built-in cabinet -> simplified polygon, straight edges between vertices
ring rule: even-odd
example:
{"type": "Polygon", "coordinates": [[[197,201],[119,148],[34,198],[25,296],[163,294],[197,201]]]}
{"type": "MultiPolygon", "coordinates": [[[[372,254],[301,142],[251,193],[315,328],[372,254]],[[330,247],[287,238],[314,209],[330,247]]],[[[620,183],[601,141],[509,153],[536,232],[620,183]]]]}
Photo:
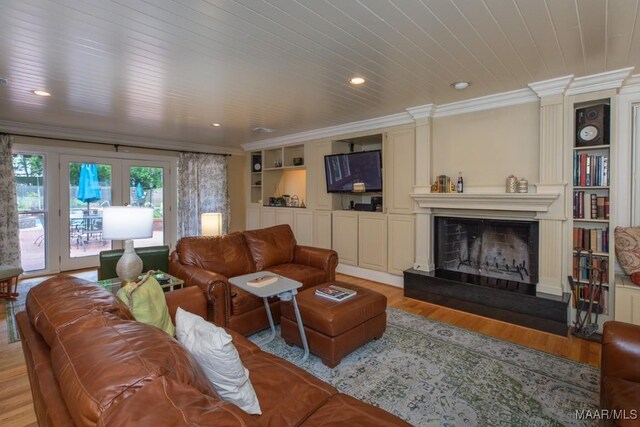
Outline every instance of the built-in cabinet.
{"type": "Polygon", "coordinates": [[[615,320],[635,324],[640,326],[640,287],[633,284],[628,276],[616,276],[615,281],[615,320]]]}
{"type": "Polygon", "coordinates": [[[313,246],[328,249],[332,249],[332,215],[331,211],[322,211],[318,210],[313,213],[313,246]]]}
{"type": "Polygon", "coordinates": [[[387,272],[387,218],[385,214],[367,213],[358,213],[358,267],[387,272]]]}
{"type": "Polygon", "coordinates": [[[332,211],[332,247],[338,254],[340,263],[354,266],[358,266],[358,235],[359,231],[358,226],[358,213],[351,211],[332,211]]]}
{"type": "MultiPolygon", "coordinates": [[[[624,301],[619,298],[626,295],[623,287],[622,296],[613,297],[614,269],[614,253],[613,230],[615,186],[612,182],[615,175],[611,172],[616,169],[613,163],[615,146],[615,94],[607,91],[570,97],[569,109],[570,121],[573,131],[571,135],[571,196],[569,206],[572,222],[570,239],[572,251],[570,259],[571,275],[576,286],[573,292],[573,314],[577,303],[587,308],[590,299],[589,284],[593,267],[602,273],[602,295],[595,295],[593,309],[599,313],[598,323],[601,324],[613,314],[613,304],[624,301]],[[609,122],[609,129],[604,125],[609,122]]],[[[622,305],[634,304],[630,300],[622,305]]]]}
{"type": "Polygon", "coordinates": [[[412,214],[414,211],[415,203],[409,194],[412,192],[415,181],[415,130],[412,128],[406,128],[387,132],[385,136],[383,145],[384,161],[384,181],[383,194],[386,211],[390,213],[397,213],[412,214]]]}
{"type": "Polygon", "coordinates": [[[249,156],[250,202],[247,211],[247,229],[268,227],[279,224],[288,224],[292,227],[298,244],[333,249],[338,253],[341,264],[398,275],[413,265],[415,248],[415,227],[414,202],[409,195],[415,183],[415,131],[413,126],[402,126],[372,135],[364,135],[335,139],[323,139],[292,146],[280,147],[251,152],[249,156]],[[324,160],[325,155],[381,149],[383,158],[383,193],[339,194],[327,193],[324,160]],[[268,206],[270,198],[286,194],[304,195],[306,209],[268,206]],[[345,210],[351,202],[368,204],[374,195],[383,196],[383,212],[373,212],[345,210]]]}

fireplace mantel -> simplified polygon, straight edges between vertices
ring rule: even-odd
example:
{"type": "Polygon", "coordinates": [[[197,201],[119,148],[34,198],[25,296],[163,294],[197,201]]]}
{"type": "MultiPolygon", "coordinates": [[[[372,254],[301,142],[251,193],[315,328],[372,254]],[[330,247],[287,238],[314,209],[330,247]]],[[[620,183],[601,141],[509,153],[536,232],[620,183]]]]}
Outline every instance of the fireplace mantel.
{"type": "Polygon", "coordinates": [[[557,193],[546,193],[542,194],[538,193],[412,193],[411,196],[421,208],[461,209],[480,210],[507,211],[548,212],[552,204],[561,195],[557,193]]]}

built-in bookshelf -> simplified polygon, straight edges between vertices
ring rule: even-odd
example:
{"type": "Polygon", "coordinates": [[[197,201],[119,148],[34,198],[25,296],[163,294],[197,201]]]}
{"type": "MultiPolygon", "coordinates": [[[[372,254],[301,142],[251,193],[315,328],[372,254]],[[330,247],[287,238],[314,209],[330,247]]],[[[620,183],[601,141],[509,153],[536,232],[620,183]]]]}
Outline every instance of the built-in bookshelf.
{"type": "Polygon", "coordinates": [[[573,308],[579,307],[584,310],[593,295],[593,312],[608,316],[610,307],[609,286],[612,280],[610,233],[611,229],[610,212],[611,183],[610,176],[612,158],[609,122],[610,99],[603,99],[574,105],[573,112],[575,123],[573,143],[573,179],[572,183],[573,199],[572,269],[571,273],[576,286],[573,290],[573,308]],[[589,287],[590,281],[600,283],[599,275],[602,279],[602,287],[589,287]]]}

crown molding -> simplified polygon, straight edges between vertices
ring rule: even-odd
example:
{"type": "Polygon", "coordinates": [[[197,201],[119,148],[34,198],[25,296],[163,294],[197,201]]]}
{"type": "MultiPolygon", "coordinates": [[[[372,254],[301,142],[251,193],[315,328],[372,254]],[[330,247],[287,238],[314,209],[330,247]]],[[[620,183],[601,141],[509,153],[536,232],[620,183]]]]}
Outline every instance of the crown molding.
{"type": "Polygon", "coordinates": [[[433,104],[427,104],[425,105],[407,108],[406,110],[416,121],[422,119],[426,119],[432,117],[437,107],[433,104]]]}
{"type": "Polygon", "coordinates": [[[636,74],[631,76],[627,79],[622,87],[621,86],[620,93],[621,95],[626,94],[637,94],[640,90],[640,74],[636,74]]]}
{"type": "Polygon", "coordinates": [[[575,75],[569,75],[561,77],[547,80],[531,83],[528,85],[540,98],[548,96],[558,95],[563,94],[573,79],[575,75]]]}
{"type": "Polygon", "coordinates": [[[433,117],[442,117],[479,111],[539,101],[538,97],[532,90],[528,88],[486,96],[437,106],[433,117]]]}
{"type": "Polygon", "coordinates": [[[244,155],[242,150],[225,147],[206,145],[181,141],[167,140],[133,136],[111,133],[59,127],[46,125],[0,120],[0,130],[10,133],[34,137],[38,137],[77,141],[116,145],[126,145],[144,148],[175,151],[179,150],[207,153],[212,153],[244,155]]]}
{"type": "Polygon", "coordinates": [[[408,113],[397,113],[397,114],[371,119],[323,128],[310,131],[304,132],[247,143],[241,145],[244,151],[249,151],[276,147],[294,144],[306,141],[344,135],[354,133],[382,129],[393,126],[412,124],[415,122],[412,116],[408,113]]]}
{"type": "Polygon", "coordinates": [[[634,67],[630,67],[622,69],[610,71],[592,75],[575,78],[566,92],[566,95],[574,95],[604,90],[620,88],[625,80],[630,74],[634,67]]]}

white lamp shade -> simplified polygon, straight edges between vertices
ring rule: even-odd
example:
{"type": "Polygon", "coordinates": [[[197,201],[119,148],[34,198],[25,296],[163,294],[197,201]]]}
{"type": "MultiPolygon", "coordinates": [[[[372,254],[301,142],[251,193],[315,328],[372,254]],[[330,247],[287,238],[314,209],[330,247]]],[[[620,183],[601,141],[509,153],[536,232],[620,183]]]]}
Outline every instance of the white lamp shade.
{"type": "Polygon", "coordinates": [[[124,206],[112,206],[103,208],[103,238],[110,240],[122,240],[148,238],[153,237],[153,208],[124,206]]]}
{"type": "Polygon", "coordinates": [[[201,220],[202,236],[217,236],[221,235],[221,228],[222,222],[221,213],[202,213],[201,216],[201,220]]]}

